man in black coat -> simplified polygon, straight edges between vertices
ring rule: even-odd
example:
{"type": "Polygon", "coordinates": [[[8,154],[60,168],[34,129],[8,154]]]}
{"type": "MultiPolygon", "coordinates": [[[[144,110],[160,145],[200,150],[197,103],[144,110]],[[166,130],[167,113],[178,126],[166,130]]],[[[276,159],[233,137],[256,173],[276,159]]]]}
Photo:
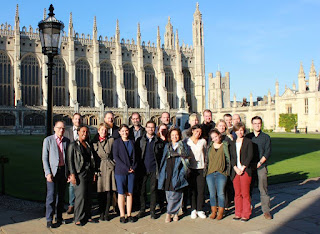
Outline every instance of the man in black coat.
{"type": "Polygon", "coordinates": [[[142,137],[145,133],[145,128],[141,126],[141,117],[139,113],[138,112],[134,112],[131,117],[132,127],[130,127],[129,132],[129,139],[131,139],[135,141],[140,137],[142,137]]]}
{"type": "MultiPolygon", "coordinates": [[[[72,120],[73,126],[65,130],[64,137],[68,138],[70,140],[70,144],[71,143],[75,141],[78,140],[78,128],[82,123],[82,118],[80,113],[75,113],[73,116],[72,120]]],[[[74,193],[74,187],[71,182],[69,185],[69,204],[67,212],[68,214],[72,214],[74,211],[75,194],[74,193]]]]}
{"type": "Polygon", "coordinates": [[[212,112],[208,109],[207,109],[203,111],[203,116],[204,120],[202,124],[201,125],[202,133],[201,137],[208,141],[210,141],[210,139],[209,134],[210,130],[215,128],[215,124],[212,120],[212,112]]]}
{"type": "MultiPolygon", "coordinates": [[[[108,133],[107,137],[109,138],[111,137],[115,139],[116,139],[120,138],[119,129],[119,127],[114,124],[114,115],[112,111],[107,111],[106,113],[105,111],[104,121],[107,125],[109,129],[108,128],[108,133]]],[[[99,133],[97,133],[94,137],[92,141],[94,142],[98,142],[99,140],[99,133]]]]}
{"type": "Polygon", "coordinates": [[[139,219],[140,218],[144,217],[145,213],[146,205],[146,188],[147,180],[150,179],[150,214],[152,219],[156,218],[155,212],[157,197],[157,180],[158,172],[163,153],[164,145],[165,145],[163,141],[155,135],[156,124],[151,120],[146,123],[146,133],[136,141],[136,153],[138,160],[138,166],[136,172],[137,180],[137,184],[140,195],[140,211],[138,215],[139,219]]]}

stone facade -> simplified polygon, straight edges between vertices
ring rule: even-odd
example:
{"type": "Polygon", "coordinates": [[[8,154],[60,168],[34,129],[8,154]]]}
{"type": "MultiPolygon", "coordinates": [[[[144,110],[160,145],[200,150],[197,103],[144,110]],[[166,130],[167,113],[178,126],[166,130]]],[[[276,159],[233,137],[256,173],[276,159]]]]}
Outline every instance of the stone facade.
{"type": "MultiPolygon", "coordinates": [[[[85,123],[95,126],[103,119],[104,112],[110,110],[115,112],[117,124],[129,123],[131,114],[136,111],[141,113],[143,123],[152,118],[158,123],[160,115],[163,111],[169,111],[174,123],[178,111],[182,113],[196,112],[200,114],[205,107],[204,38],[202,16],[197,3],[193,18],[192,26],[193,32],[193,46],[179,44],[178,29],[174,33],[170,17],[164,33],[164,42],[161,41],[160,28],[157,29],[157,43],[141,42],[140,24],[138,22],[136,39],[126,40],[120,38],[120,25],[117,19],[114,37],[99,37],[96,18],[94,17],[92,35],[80,34],[74,31],[72,13],[66,31],[62,37],[61,54],[54,59],[55,67],[53,79],[54,120],[63,119],[69,124],[73,113],[78,112],[84,116],[85,123]]],[[[0,38],[0,133],[43,133],[44,129],[47,100],[47,57],[42,54],[38,27],[35,31],[31,26],[20,29],[19,9],[17,4],[14,27],[6,23],[1,25],[0,38]]]]}
{"type": "Polygon", "coordinates": [[[292,88],[285,87],[284,93],[280,96],[279,89],[279,82],[277,81],[275,85],[276,94],[272,97],[269,90],[268,94],[256,101],[253,101],[252,93],[250,96],[250,100],[246,104],[245,99],[241,102],[237,102],[235,94],[231,103],[230,98],[230,74],[227,72],[222,78],[219,70],[214,78],[212,73],[209,74],[209,107],[213,112],[215,120],[222,118],[224,114],[229,113],[233,115],[236,113],[240,115],[243,122],[250,128],[251,126],[251,118],[257,115],[262,117],[264,121],[264,128],[280,132],[285,130],[279,127],[279,116],[283,113],[295,113],[298,117],[298,130],[303,131],[306,129],[311,132],[318,132],[320,129],[320,88],[319,77],[317,75],[313,61],[309,73],[309,78],[307,81],[303,67],[301,63],[298,75],[298,87],[293,83],[292,88]]]}

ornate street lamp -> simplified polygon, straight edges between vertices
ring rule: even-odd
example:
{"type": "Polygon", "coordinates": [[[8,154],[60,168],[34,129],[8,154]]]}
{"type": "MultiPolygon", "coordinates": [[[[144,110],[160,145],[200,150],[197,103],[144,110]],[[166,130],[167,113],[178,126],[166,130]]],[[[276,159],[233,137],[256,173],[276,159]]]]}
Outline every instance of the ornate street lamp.
{"type": "Polygon", "coordinates": [[[47,106],[47,132],[46,130],[47,136],[52,135],[53,125],[52,113],[53,105],[53,98],[52,79],[53,63],[53,59],[55,55],[59,54],[60,50],[62,33],[64,26],[63,22],[60,21],[55,18],[53,13],[54,9],[52,3],[49,8],[49,12],[48,17],[44,20],[40,21],[38,25],[39,29],[40,37],[42,48],[42,53],[48,56],[48,83],[47,106]]]}

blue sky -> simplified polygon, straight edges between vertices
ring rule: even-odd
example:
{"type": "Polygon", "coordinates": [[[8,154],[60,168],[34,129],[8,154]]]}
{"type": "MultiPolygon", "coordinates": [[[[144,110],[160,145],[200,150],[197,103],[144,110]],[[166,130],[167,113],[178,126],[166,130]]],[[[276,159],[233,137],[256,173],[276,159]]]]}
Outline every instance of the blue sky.
{"type": "MultiPolygon", "coordinates": [[[[284,91],[285,85],[292,88],[292,82],[298,83],[297,78],[300,62],[304,64],[305,75],[309,74],[312,58],[318,73],[319,65],[320,45],[319,41],[320,35],[320,0],[267,0],[263,1],[247,0],[227,0],[223,1],[213,0],[198,0],[204,23],[205,59],[206,77],[210,71],[215,74],[219,66],[222,73],[230,72],[231,92],[231,101],[235,93],[238,101],[245,97],[249,98],[251,91],[254,97],[266,95],[269,89],[274,96],[276,79],[280,84],[280,94],[284,91]]],[[[157,28],[159,24],[162,42],[166,23],[170,15],[173,27],[179,31],[180,43],[192,44],[192,25],[193,15],[197,1],[189,0],[133,1],[112,1],[94,0],[88,1],[76,0],[57,0],[53,1],[41,0],[35,0],[21,1],[13,0],[2,2],[0,10],[0,23],[8,22],[13,25],[16,5],[18,2],[20,17],[21,27],[31,25],[34,29],[43,16],[43,9],[48,8],[51,3],[55,6],[56,17],[64,22],[67,30],[69,19],[69,13],[73,12],[73,21],[75,30],[81,34],[92,34],[93,18],[97,17],[98,34],[109,37],[114,36],[115,31],[116,19],[119,19],[121,37],[127,39],[136,38],[137,25],[139,21],[141,25],[142,40],[156,42],[157,28]]]]}

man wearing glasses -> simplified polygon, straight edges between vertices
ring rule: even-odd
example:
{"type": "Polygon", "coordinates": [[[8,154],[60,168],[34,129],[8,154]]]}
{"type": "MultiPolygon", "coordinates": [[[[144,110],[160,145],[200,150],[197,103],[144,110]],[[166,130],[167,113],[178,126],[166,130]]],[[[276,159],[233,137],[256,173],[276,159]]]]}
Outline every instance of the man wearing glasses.
{"type": "Polygon", "coordinates": [[[64,137],[63,136],[65,129],[64,121],[57,121],[54,127],[54,134],[45,138],[43,142],[42,157],[43,166],[46,180],[47,187],[46,206],[46,210],[47,228],[53,227],[53,217],[56,209],[56,225],[59,226],[64,222],[62,217],[64,202],[64,198],[66,186],[67,182],[68,170],[66,162],[66,154],[67,148],[70,142],[68,138],[64,137]]]}

